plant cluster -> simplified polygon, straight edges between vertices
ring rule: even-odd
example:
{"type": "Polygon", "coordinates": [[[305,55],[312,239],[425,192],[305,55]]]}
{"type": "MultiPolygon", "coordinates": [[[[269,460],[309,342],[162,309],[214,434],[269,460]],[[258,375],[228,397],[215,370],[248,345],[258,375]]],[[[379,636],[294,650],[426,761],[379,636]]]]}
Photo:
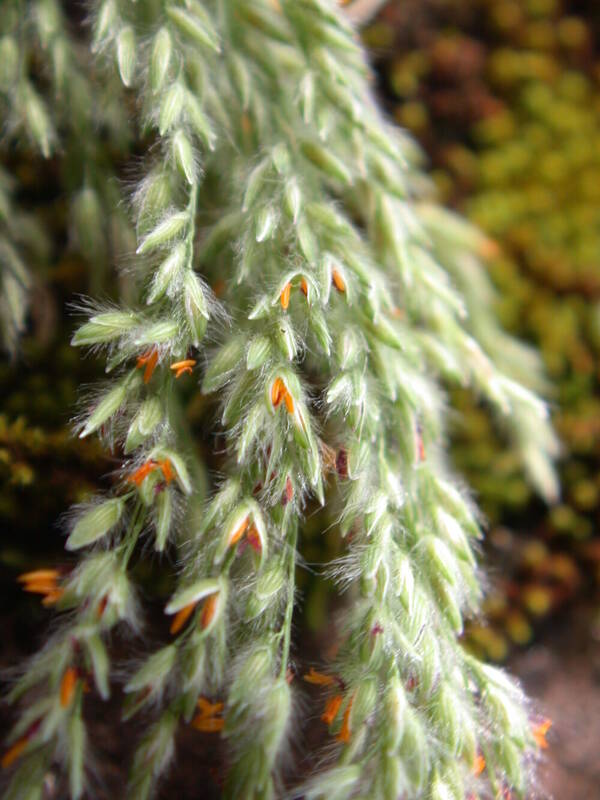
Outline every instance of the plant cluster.
{"type": "Polygon", "coordinates": [[[543,618],[597,579],[599,554],[596,533],[600,503],[600,441],[597,424],[600,407],[597,361],[600,350],[599,306],[600,198],[598,194],[600,97],[593,25],[576,14],[572,4],[546,0],[463,3],[458,0],[449,4],[429,3],[427,23],[414,28],[405,17],[396,31],[392,8],[365,36],[387,47],[382,66],[398,118],[421,138],[436,164],[438,182],[444,194],[499,243],[500,249],[489,254],[488,269],[498,291],[497,310],[507,329],[539,346],[549,375],[558,386],[554,398],[554,423],[570,454],[562,472],[563,502],[546,511],[536,503],[522,475],[517,453],[497,457],[498,439],[486,413],[463,392],[455,398],[467,421],[457,432],[456,460],[480,494],[485,512],[496,522],[509,513],[515,527],[532,531],[533,538],[520,544],[514,537],[500,549],[505,552],[502,585],[489,597],[488,610],[495,621],[493,627],[472,629],[478,645],[495,657],[504,657],[508,645],[503,629],[516,644],[531,639],[533,621],[543,618]],[[460,33],[451,23],[460,19],[460,33]]]}
{"type": "MultiPolygon", "coordinates": [[[[117,461],[110,490],[73,509],[66,521],[66,549],[75,556],[66,567],[45,566],[20,575],[20,584],[59,612],[59,624],[11,687],[9,699],[22,708],[1,761],[11,774],[6,798],[38,798],[50,773],[75,799],[95,790],[85,710],[88,690],[107,701],[116,675],[124,676],[123,717],[148,720],[131,763],[128,794],[150,797],[174,760],[176,731],[183,725],[223,737],[228,753],[222,796],[247,799],[283,796],[286,750],[299,724],[301,687],[324,696],[322,718],[332,737],[314,773],[295,792],[307,798],[463,798],[467,793],[525,794],[549,723],[534,720],[519,688],[508,676],[465,652],[458,640],[465,616],[476,613],[482,593],[473,546],[482,535],[476,513],[445,459],[446,384],[467,386],[490,406],[541,493],[552,499],[558,491],[551,463],[557,449],[544,404],[513,378],[519,364],[540,370],[535,354],[501,332],[490,310],[491,289],[477,258],[488,242],[465,222],[435,204],[414,142],[387,124],[371,96],[365,57],[341,11],[326,0],[239,0],[93,3],[89,27],[72,26],[55,0],[13,1],[3,23],[2,50],[14,54],[15,78],[5,84],[12,131],[28,135],[45,156],[66,159],[84,143],[81,180],[69,184],[75,217],[93,195],[94,219],[124,215],[112,175],[119,174],[126,145],[129,167],[139,161],[130,203],[136,250],[120,260],[128,278],[115,304],[87,301],[72,344],[106,355],[106,380],[90,391],[75,426],[81,439],[96,435],[117,461]],[[344,596],[336,629],[337,647],[317,665],[292,654],[292,625],[306,519],[326,513],[344,541],[344,556],[322,567],[344,596]],[[135,567],[161,556],[173,586],[163,608],[169,623],[168,638],[140,634],[148,600],[137,591],[135,567]],[[117,631],[129,631],[145,654],[135,667],[113,663],[111,643],[117,631]],[[31,60],[49,56],[48,68],[34,83],[31,60]],[[73,111],[80,87],[82,122],[73,111]],[[190,407],[203,430],[191,430],[190,407]],[[128,137],[116,137],[126,115],[128,137]]],[[[102,245],[89,239],[90,257],[102,245]]]]}

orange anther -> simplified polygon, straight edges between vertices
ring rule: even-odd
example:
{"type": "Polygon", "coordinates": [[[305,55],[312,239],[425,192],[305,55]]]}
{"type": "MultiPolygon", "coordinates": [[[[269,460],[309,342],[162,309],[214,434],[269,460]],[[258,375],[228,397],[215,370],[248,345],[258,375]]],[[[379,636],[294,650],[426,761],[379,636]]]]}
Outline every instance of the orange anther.
{"type": "Polygon", "coordinates": [[[7,769],[18,759],[25,749],[29,739],[25,736],[17,740],[3,755],[0,761],[1,769],[7,769]]]}
{"type": "Polygon", "coordinates": [[[43,605],[48,606],[56,602],[63,595],[64,591],[61,587],[59,587],[57,581],[60,576],[59,570],[54,569],[41,569],[22,574],[16,579],[23,584],[23,590],[30,593],[39,594],[44,596],[42,601],[43,605]]]}
{"type": "Polygon", "coordinates": [[[351,733],[349,722],[354,697],[352,697],[349,702],[346,708],[344,713],[342,727],[337,737],[336,738],[340,741],[347,743],[350,741],[351,733]]]}
{"type": "Polygon", "coordinates": [[[262,548],[262,543],[256,527],[253,524],[246,535],[246,540],[250,545],[256,552],[260,552],[262,548]]]}
{"type": "Polygon", "coordinates": [[[286,480],[284,498],[286,504],[290,503],[293,499],[294,495],[294,488],[291,480],[288,474],[286,480]]]}
{"type": "Polygon", "coordinates": [[[334,268],[332,272],[332,277],[333,283],[336,289],[341,293],[345,292],[346,288],[345,282],[341,274],[338,270],[334,268]]]}
{"type": "Polygon", "coordinates": [[[303,678],[307,682],[315,685],[326,686],[331,686],[337,683],[335,677],[316,671],[312,666],[309,671],[303,678]]]}
{"type": "Polygon", "coordinates": [[[98,620],[102,617],[107,607],[109,598],[108,595],[104,595],[98,604],[96,613],[98,620]]]}
{"type": "Polygon", "coordinates": [[[274,408],[277,408],[284,398],[287,393],[287,390],[283,381],[281,378],[277,377],[273,383],[271,390],[271,401],[274,408]]]}
{"type": "Polygon", "coordinates": [[[163,474],[163,477],[168,485],[174,478],[175,474],[173,470],[172,465],[169,459],[165,459],[157,464],[159,466],[163,474]]]}
{"type": "Polygon", "coordinates": [[[217,716],[223,712],[224,706],[223,702],[211,703],[205,698],[199,697],[197,704],[199,712],[193,720],[192,725],[198,730],[205,732],[217,732],[222,730],[224,726],[224,719],[217,716]]]}
{"type": "Polygon", "coordinates": [[[245,532],[248,526],[249,522],[249,518],[247,515],[233,532],[229,540],[228,545],[231,546],[237,543],[241,539],[245,532]]]}
{"type": "Polygon", "coordinates": [[[201,625],[202,629],[206,629],[212,621],[215,615],[217,609],[218,593],[214,593],[207,597],[202,607],[201,616],[201,625]]]}
{"type": "Polygon", "coordinates": [[[56,569],[39,569],[21,574],[17,577],[17,581],[23,583],[28,583],[38,581],[51,581],[56,582],[61,573],[56,569]]]}
{"type": "Polygon", "coordinates": [[[225,723],[225,719],[216,717],[214,718],[200,716],[195,717],[192,721],[192,726],[202,732],[206,732],[210,733],[215,732],[219,732],[223,730],[225,723]]]}
{"type": "Polygon", "coordinates": [[[474,776],[478,776],[482,773],[485,768],[486,764],[485,758],[481,754],[477,754],[474,760],[471,771],[474,776]]]}
{"type": "Polygon", "coordinates": [[[280,294],[280,300],[283,310],[287,310],[290,300],[291,287],[291,283],[289,281],[283,289],[280,294]]]}
{"type": "Polygon", "coordinates": [[[23,586],[23,590],[30,593],[41,594],[46,595],[56,590],[57,586],[54,581],[41,581],[39,580],[34,582],[28,582],[23,586]]]}
{"type": "Polygon", "coordinates": [[[327,701],[324,711],[320,719],[328,725],[330,725],[336,717],[343,702],[343,695],[335,695],[327,701]]]}
{"type": "Polygon", "coordinates": [[[174,634],[178,633],[185,624],[193,612],[197,604],[195,602],[186,606],[179,611],[177,613],[173,619],[170,628],[170,633],[174,635],[174,634]]]}
{"type": "Polygon", "coordinates": [[[286,390],[284,395],[284,399],[286,407],[289,414],[294,414],[294,402],[293,398],[290,393],[286,390]]]}
{"type": "Polygon", "coordinates": [[[72,667],[68,667],[62,678],[60,688],[60,702],[62,707],[65,708],[69,706],[72,700],[78,678],[78,672],[76,668],[72,667]]]}
{"type": "Polygon", "coordinates": [[[552,721],[549,719],[545,719],[540,723],[533,728],[533,735],[536,742],[539,748],[544,749],[548,749],[548,744],[546,740],[546,735],[550,729],[552,725],[552,721]]]}
{"type": "Polygon", "coordinates": [[[128,477],[128,482],[135,483],[139,487],[150,473],[151,473],[157,468],[157,463],[153,460],[149,460],[137,469],[133,474],[128,477]]]}
{"type": "Polygon", "coordinates": [[[141,356],[137,360],[137,368],[141,368],[144,367],[144,374],[143,379],[146,384],[149,382],[156,367],[158,360],[158,349],[153,348],[141,356]]]}
{"type": "Polygon", "coordinates": [[[48,592],[42,601],[42,604],[47,607],[55,604],[64,594],[64,589],[60,587],[56,587],[53,591],[48,592]]]}
{"type": "Polygon", "coordinates": [[[197,704],[199,711],[199,716],[204,717],[211,717],[223,712],[224,708],[223,702],[211,703],[204,697],[199,697],[197,704]]]}
{"type": "Polygon", "coordinates": [[[307,297],[308,295],[308,284],[305,278],[301,278],[300,288],[303,294],[307,297]]]}
{"type": "Polygon", "coordinates": [[[170,369],[175,372],[175,378],[178,379],[181,375],[185,373],[192,374],[193,368],[196,364],[196,360],[192,359],[187,359],[180,361],[176,362],[170,365],[170,369]]]}

